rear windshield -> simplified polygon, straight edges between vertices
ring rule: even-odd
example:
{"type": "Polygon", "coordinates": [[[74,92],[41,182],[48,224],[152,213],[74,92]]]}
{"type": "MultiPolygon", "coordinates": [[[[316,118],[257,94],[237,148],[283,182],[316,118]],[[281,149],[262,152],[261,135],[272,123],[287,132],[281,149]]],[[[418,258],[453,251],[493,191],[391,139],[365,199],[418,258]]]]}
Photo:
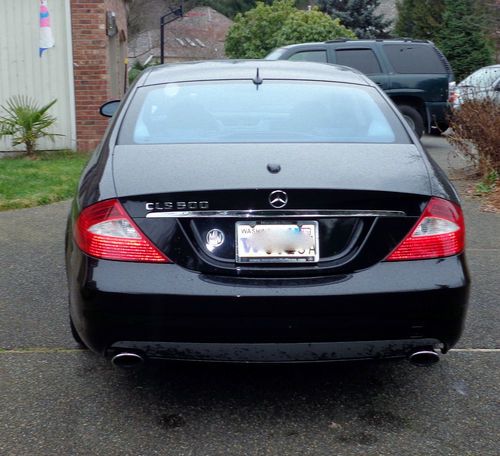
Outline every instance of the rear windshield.
{"type": "Polygon", "coordinates": [[[120,131],[118,144],[224,143],[245,142],[255,143],[284,142],[329,142],[408,143],[409,139],[399,120],[386,102],[374,88],[345,84],[299,81],[265,81],[258,86],[249,80],[173,83],[144,87],[138,89],[127,112],[120,131]]]}
{"type": "Polygon", "coordinates": [[[384,44],[383,46],[386,54],[392,66],[397,73],[406,74],[446,74],[447,72],[445,65],[434,48],[431,45],[417,44],[384,44]]]}

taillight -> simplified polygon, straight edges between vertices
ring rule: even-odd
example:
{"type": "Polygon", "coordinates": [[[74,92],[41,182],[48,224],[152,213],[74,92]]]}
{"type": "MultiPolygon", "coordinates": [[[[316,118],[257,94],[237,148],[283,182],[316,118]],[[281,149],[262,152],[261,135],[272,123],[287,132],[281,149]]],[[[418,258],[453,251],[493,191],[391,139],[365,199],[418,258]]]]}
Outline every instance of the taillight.
{"type": "Polygon", "coordinates": [[[83,252],[93,257],[112,260],[142,262],[167,263],[171,261],[154,246],[150,240],[143,234],[126,212],[118,200],[113,199],[100,202],[86,208],[81,212],[75,225],[74,235],[76,243],[83,252]]]}
{"type": "Polygon", "coordinates": [[[457,100],[458,99],[458,95],[456,87],[456,82],[454,81],[450,82],[449,83],[449,96],[448,101],[450,104],[454,104],[457,100]]]}
{"type": "Polygon", "coordinates": [[[424,211],[414,227],[410,232],[386,259],[386,261],[395,261],[440,258],[455,255],[460,253],[464,250],[465,240],[465,231],[463,215],[460,207],[452,202],[438,198],[431,198],[424,211]]]}

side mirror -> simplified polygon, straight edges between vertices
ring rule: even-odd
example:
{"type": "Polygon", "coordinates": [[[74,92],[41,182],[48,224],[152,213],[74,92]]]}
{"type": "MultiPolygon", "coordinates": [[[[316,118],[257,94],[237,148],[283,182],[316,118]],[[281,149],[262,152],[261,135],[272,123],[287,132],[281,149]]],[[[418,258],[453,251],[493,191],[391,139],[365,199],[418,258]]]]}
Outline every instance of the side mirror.
{"type": "Polygon", "coordinates": [[[100,114],[105,117],[112,117],[118,108],[119,104],[120,104],[120,100],[114,100],[107,102],[102,105],[101,106],[99,110],[100,114]]]}

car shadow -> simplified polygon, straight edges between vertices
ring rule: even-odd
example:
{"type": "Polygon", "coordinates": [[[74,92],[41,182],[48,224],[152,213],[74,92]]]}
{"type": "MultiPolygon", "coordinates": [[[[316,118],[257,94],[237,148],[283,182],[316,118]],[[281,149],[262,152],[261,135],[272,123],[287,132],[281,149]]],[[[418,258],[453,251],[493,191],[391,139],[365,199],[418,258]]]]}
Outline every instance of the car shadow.
{"type": "MultiPolygon", "coordinates": [[[[78,375],[93,383],[90,393],[106,406],[106,419],[118,422],[122,426],[131,423],[145,429],[170,446],[174,454],[239,454],[243,455],[280,454],[336,454],[331,450],[338,449],[343,454],[376,454],[353,451],[357,448],[377,448],[377,454],[393,454],[394,442],[410,442],[419,451],[411,454],[428,454],[429,448],[455,446],[457,437],[462,445],[470,440],[450,432],[450,423],[459,421],[468,413],[475,422],[481,414],[491,413],[475,403],[473,388],[477,379],[476,368],[468,368],[470,360],[468,356],[452,353],[443,357],[439,364],[427,367],[415,367],[405,360],[344,362],[317,364],[286,364],[276,365],[163,362],[155,361],[136,371],[127,371],[116,368],[99,356],[89,352],[81,352],[78,375]],[[238,445],[239,451],[230,452],[227,445],[238,445]],[[273,452],[280,446],[289,449],[281,453],[273,452]]],[[[487,429],[481,431],[473,426],[474,432],[487,433],[487,429]]]]}
{"type": "Polygon", "coordinates": [[[281,423],[284,434],[295,435],[305,428],[300,422],[307,415],[308,426],[319,422],[337,432],[339,441],[363,444],[373,443],[377,440],[376,431],[382,429],[388,430],[401,429],[410,425],[408,417],[401,413],[394,396],[406,399],[411,397],[412,389],[425,387],[426,375],[440,368],[419,368],[412,366],[404,360],[374,361],[313,364],[285,364],[275,365],[252,364],[192,363],[155,361],[136,371],[114,370],[125,386],[141,396],[141,402],[155,405],[158,409],[158,426],[169,429],[184,427],[192,420],[194,411],[197,420],[217,419],[231,423],[268,425],[272,428],[281,423]]]}

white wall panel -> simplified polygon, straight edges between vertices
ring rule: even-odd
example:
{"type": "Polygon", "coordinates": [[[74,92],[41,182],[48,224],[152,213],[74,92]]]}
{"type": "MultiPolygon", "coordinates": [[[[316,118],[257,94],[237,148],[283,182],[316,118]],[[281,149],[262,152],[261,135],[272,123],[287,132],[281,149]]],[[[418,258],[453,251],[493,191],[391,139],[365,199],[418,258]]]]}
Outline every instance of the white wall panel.
{"type": "MultiPolygon", "coordinates": [[[[43,149],[74,149],[76,142],[75,134],[71,36],[69,0],[48,0],[55,46],[44,52],[43,56],[39,58],[39,0],[0,0],[0,106],[12,95],[27,95],[36,99],[42,105],[57,97],[57,102],[50,110],[51,114],[57,117],[57,123],[53,128],[53,132],[65,135],[57,138],[54,143],[48,140],[41,140],[38,148],[43,149]]],[[[12,150],[9,138],[0,139],[0,151],[12,150]]]]}

